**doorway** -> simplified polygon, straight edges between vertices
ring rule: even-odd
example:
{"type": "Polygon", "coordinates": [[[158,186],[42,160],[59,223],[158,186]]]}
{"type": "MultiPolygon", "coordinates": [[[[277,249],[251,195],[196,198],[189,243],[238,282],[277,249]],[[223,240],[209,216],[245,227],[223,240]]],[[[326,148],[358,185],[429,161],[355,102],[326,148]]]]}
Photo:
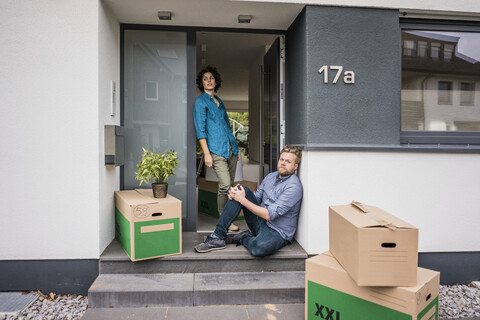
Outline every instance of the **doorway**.
{"type": "MultiPolygon", "coordinates": [[[[243,148],[242,170],[244,175],[241,180],[259,184],[267,173],[275,170],[270,160],[276,157],[281,143],[275,130],[271,130],[272,125],[277,128],[283,111],[279,111],[281,99],[279,85],[283,80],[282,72],[264,72],[266,53],[274,51],[274,60],[279,59],[280,53],[275,41],[283,36],[279,33],[254,33],[163,29],[146,29],[131,27],[122,27],[121,112],[121,124],[125,129],[125,164],[121,169],[121,189],[135,189],[140,187],[134,178],[137,164],[141,157],[142,147],[160,152],[173,149],[179,153],[180,163],[173,176],[169,178],[169,193],[182,201],[182,231],[196,231],[200,225],[198,208],[200,204],[196,181],[198,169],[196,162],[195,131],[193,125],[193,108],[195,99],[199,93],[194,86],[197,72],[207,65],[215,66],[222,75],[223,83],[218,95],[224,102],[228,112],[233,112],[231,118],[237,121],[232,123],[243,148]],[[265,149],[265,138],[270,135],[269,146],[265,149]],[[270,92],[268,98],[269,102],[265,100],[265,92],[270,92]],[[278,86],[274,91],[263,89],[278,86]],[[269,126],[268,133],[264,133],[264,128],[269,126]],[[270,124],[265,124],[265,119],[270,119],[270,124]]],[[[205,172],[201,172],[201,178],[205,178],[205,172]]],[[[139,188],[149,188],[151,186],[143,185],[139,188]]]]}
{"type": "MultiPolygon", "coordinates": [[[[222,86],[216,94],[222,99],[229,115],[231,126],[242,152],[242,161],[237,166],[236,181],[242,181],[256,187],[260,184],[266,174],[276,170],[276,160],[280,144],[280,103],[284,101],[280,94],[280,85],[283,81],[283,77],[280,53],[282,36],[278,34],[200,31],[196,35],[196,69],[197,73],[208,65],[216,67],[222,78],[222,86]]],[[[212,231],[218,218],[218,213],[212,208],[212,203],[216,201],[216,178],[212,168],[199,168],[198,189],[198,205],[197,230],[204,232],[212,231]]],[[[201,147],[197,151],[197,163],[201,163],[201,147]]],[[[235,223],[242,227],[242,218],[235,223]]],[[[197,89],[197,95],[201,93],[197,89]]]]}

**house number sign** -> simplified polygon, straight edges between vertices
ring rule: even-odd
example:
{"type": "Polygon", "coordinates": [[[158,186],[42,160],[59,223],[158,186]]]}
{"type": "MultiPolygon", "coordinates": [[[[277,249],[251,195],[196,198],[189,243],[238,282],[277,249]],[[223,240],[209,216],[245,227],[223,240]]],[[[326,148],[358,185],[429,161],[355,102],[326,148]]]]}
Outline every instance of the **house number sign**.
{"type": "Polygon", "coordinates": [[[343,72],[343,66],[336,66],[332,65],[328,66],[329,65],[323,65],[318,71],[321,75],[323,72],[324,83],[327,84],[329,83],[329,70],[333,72],[337,71],[336,72],[335,76],[332,82],[334,84],[336,84],[341,76],[342,76],[343,73],[343,82],[346,84],[354,84],[355,82],[355,73],[352,71],[347,71],[343,72]]]}

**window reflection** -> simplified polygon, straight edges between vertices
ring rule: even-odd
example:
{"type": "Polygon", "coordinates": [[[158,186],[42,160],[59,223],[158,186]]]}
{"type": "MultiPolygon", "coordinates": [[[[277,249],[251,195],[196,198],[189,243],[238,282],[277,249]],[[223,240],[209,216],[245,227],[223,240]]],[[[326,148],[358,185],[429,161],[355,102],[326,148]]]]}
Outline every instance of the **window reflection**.
{"type": "MultiPolygon", "coordinates": [[[[137,170],[137,163],[141,160],[142,148],[150,149],[158,153],[164,153],[168,150],[172,149],[178,152],[179,163],[175,170],[175,174],[168,179],[168,193],[187,204],[187,124],[187,99],[186,90],[187,82],[186,78],[187,66],[187,37],[186,32],[150,30],[126,30],[124,39],[124,108],[125,148],[124,189],[148,188],[151,186],[143,184],[139,187],[139,181],[134,178],[137,170]]],[[[186,218],[187,206],[182,204],[182,216],[186,218]]]]}
{"type": "Polygon", "coordinates": [[[403,30],[402,35],[402,130],[426,131],[480,131],[480,100],[478,92],[480,77],[480,33],[464,32],[436,32],[416,30],[409,31],[403,30]]]}
{"type": "Polygon", "coordinates": [[[451,105],[452,103],[452,82],[450,81],[439,81],[438,84],[438,104],[441,105],[451,105]]]}
{"type": "Polygon", "coordinates": [[[428,42],[424,41],[418,41],[418,56],[424,58],[428,57],[427,56],[428,50],[428,42]]]}

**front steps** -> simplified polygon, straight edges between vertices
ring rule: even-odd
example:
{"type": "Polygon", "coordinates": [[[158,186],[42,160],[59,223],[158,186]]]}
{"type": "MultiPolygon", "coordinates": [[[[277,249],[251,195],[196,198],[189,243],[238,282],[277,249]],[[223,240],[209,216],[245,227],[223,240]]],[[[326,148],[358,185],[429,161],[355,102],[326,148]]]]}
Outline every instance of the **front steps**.
{"type": "Polygon", "coordinates": [[[197,306],[218,305],[303,303],[305,283],[304,272],[296,271],[261,273],[256,272],[236,273],[156,274],[145,275],[115,274],[106,274],[100,275],[89,290],[89,308],[151,307],[168,306],[197,306]]]}
{"type": "Polygon", "coordinates": [[[129,274],[162,273],[198,273],[221,272],[251,272],[292,271],[304,271],[307,254],[300,245],[296,242],[281,249],[276,254],[269,257],[261,258],[256,258],[250,255],[248,251],[242,246],[228,245],[226,249],[199,254],[194,251],[194,246],[204,241],[207,233],[185,232],[182,235],[182,254],[169,256],[161,258],[143,261],[131,262],[127,255],[116,239],[109,245],[101,256],[99,261],[101,274],[116,274],[120,273],[129,274]]]}
{"type": "Polygon", "coordinates": [[[273,256],[262,258],[253,258],[243,246],[227,245],[227,249],[201,254],[194,252],[193,247],[204,240],[206,233],[183,233],[183,254],[144,261],[132,262],[115,239],[100,257],[100,274],[89,290],[89,308],[164,306],[200,306],[213,305],[302,303],[306,300],[304,296],[305,282],[304,271],[307,254],[297,242],[283,248],[273,256]]]}

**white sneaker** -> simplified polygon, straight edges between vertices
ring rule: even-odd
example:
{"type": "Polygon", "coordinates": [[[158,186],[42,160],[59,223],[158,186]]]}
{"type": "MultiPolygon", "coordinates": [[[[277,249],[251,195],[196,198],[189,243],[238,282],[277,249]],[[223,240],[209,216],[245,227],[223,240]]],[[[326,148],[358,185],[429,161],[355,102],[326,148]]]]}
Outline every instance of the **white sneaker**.
{"type": "Polygon", "coordinates": [[[239,231],[239,227],[233,223],[229,226],[228,230],[231,231],[239,231]]]}

